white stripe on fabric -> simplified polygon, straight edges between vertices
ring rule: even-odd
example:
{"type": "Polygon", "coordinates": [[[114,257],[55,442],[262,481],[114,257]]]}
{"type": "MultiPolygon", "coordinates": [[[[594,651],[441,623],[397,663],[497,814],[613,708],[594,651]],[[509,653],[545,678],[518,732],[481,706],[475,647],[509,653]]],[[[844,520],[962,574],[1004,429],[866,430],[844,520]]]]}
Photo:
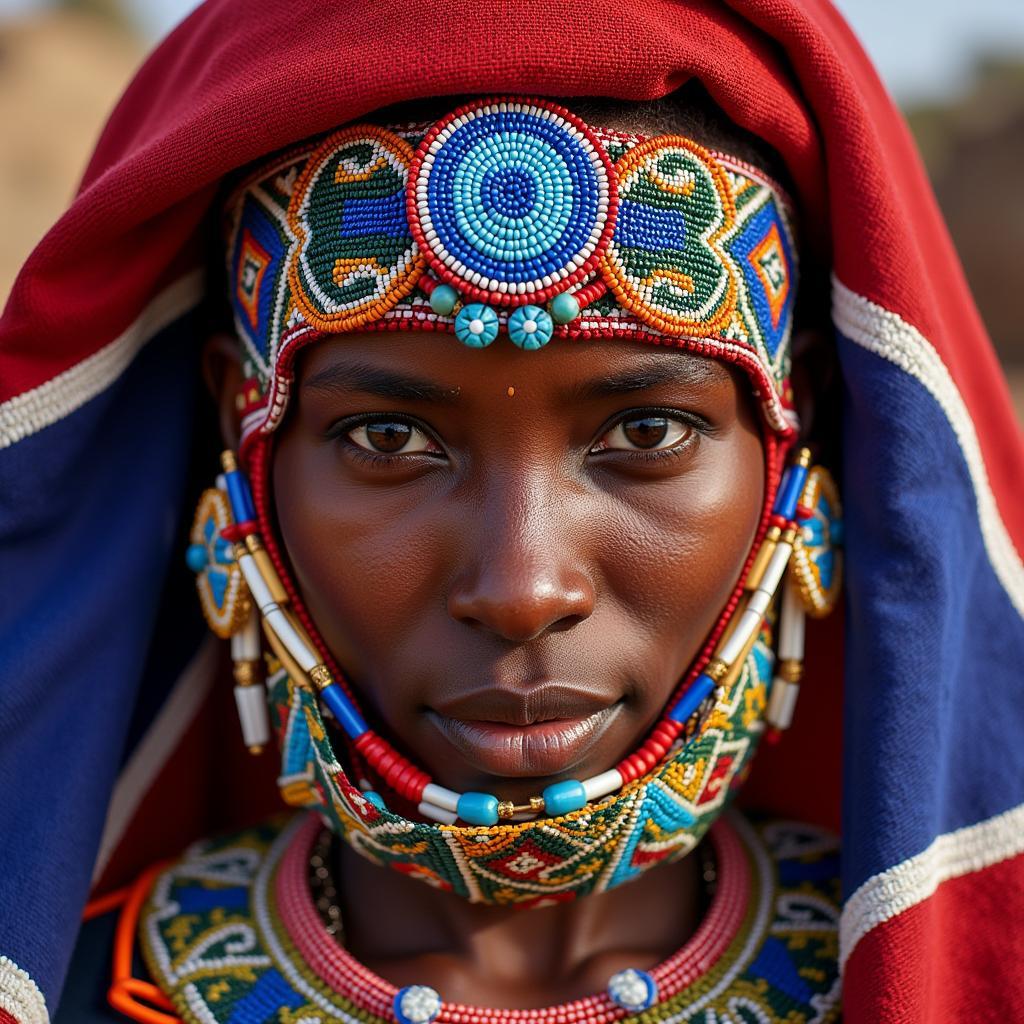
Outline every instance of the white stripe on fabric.
{"type": "Polygon", "coordinates": [[[844,905],[840,921],[840,970],[844,969],[846,962],[858,943],[870,930],[931,897],[943,882],[983,869],[1024,852],[1024,804],[987,820],[939,836],[923,852],[870,878],[862,884],[844,905]]]}
{"type": "Polygon", "coordinates": [[[975,428],[965,403],[940,355],[919,331],[896,314],[852,291],[833,276],[833,317],[836,328],[852,341],[892,362],[919,381],[935,399],[948,419],[963,453],[972,481],[982,537],[992,568],[1019,614],[1024,618],[1024,565],[1000,515],[988,478],[975,428]]]}
{"type": "Polygon", "coordinates": [[[19,1024],[49,1024],[50,1019],[42,993],[29,974],[5,955],[0,955],[0,1010],[6,1011],[19,1024]]]}
{"type": "Polygon", "coordinates": [[[204,271],[195,270],[180,278],[157,295],[121,335],[94,353],[48,381],[0,404],[0,449],[6,448],[63,419],[111,386],[127,368],[141,348],[155,335],[195,305],[203,295],[204,271]]]}
{"type": "Polygon", "coordinates": [[[163,705],[121,771],[113,790],[92,877],[94,885],[100,878],[142,800],[189,727],[211,688],[218,661],[218,644],[212,634],[206,638],[173,687],[163,705]]]}

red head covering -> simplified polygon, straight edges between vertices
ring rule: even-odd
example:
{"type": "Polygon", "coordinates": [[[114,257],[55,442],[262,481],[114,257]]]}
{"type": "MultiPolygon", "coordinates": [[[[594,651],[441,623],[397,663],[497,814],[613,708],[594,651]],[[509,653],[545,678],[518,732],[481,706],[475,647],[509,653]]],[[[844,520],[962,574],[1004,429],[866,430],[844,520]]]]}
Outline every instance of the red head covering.
{"type": "MultiPolygon", "coordinates": [[[[147,61],[109,121],[73,206],[28,259],[0,325],[0,494],[17,496],[1,509],[4,544],[17,540],[1,622],[0,836],[21,837],[0,878],[0,950],[37,981],[17,980],[26,1008],[57,998],[122,749],[131,750],[111,805],[105,856],[156,772],[137,768],[166,758],[146,733],[166,665],[181,663],[180,599],[167,567],[180,555],[165,524],[183,507],[197,324],[186,315],[202,295],[200,225],[222,176],[267,152],[403,99],[450,94],[602,95],[637,100],[659,98],[696,76],[733,120],[774,146],[788,166],[810,242],[834,270],[833,311],[844,380],[849,643],[845,656],[844,916],[841,926],[847,1020],[1015,1019],[1024,1015],[1024,989],[1015,966],[1024,961],[1024,765],[1019,667],[1024,655],[1024,505],[1018,500],[1024,457],[1008,396],[906,128],[849,30],[825,0],[645,0],[605,6],[550,0],[501,5],[454,0],[448,4],[221,0],[198,9],[147,61]]],[[[791,803],[795,780],[813,774],[835,794],[837,755],[821,746],[840,726],[838,649],[819,665],[817,713],[802,711],[818,741],[791,734],[787,764],[755,768],[775,808],[791,803]]],[[[17,974],[0,958],[0,988],[17,974]]]]}

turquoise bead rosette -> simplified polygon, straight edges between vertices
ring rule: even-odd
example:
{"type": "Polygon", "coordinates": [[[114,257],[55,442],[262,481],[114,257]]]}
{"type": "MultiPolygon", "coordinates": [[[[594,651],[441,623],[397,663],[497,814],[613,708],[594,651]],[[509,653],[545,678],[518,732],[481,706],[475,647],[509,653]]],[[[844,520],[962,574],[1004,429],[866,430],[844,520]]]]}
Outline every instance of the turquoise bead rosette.
{"type": "Polygon", "coordinates": [[[419,148],[410,170],[411,188],[408,208],[410,229],[434,274],[469,300],[503,306],[541,303],[579,282],[595,268],[614,227],[614,170],[607,153],[584,123],[556,105],[491,102],[463,108],[435,124],[419,148]]]}
{"type": "Polygon", "coordinates": [[[523,352],[537,352],[556,339],[618,338],[677,346],[740,364],[751,374],[771,428],[788,436],[796,426],[788,381],[789,347],[798,277],[791,204],[777,185],[750,165],[679,135],[644,136],[594,125],[546,98],[504,97],[475,100],[433,121],[396,124],[354,123],[298,145],[251,172],[233,192],[225,208],[229,294],[247,373],[242,440],[277,429],[289,404],[296,353],[325,334],[384,329],[450,332],[474,351],[490,348],[503,334],[523,352]]]}

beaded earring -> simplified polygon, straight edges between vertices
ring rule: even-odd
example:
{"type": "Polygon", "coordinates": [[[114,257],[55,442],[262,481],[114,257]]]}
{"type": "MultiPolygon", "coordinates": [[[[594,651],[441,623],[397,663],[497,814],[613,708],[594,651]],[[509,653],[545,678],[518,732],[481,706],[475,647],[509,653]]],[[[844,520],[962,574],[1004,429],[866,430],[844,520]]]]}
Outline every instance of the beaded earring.
{"type": "MultiPolygon", "coordinates": [[[[196,573],[196,584],[202,611],[212,631],[223,639],[230,639],[235,683],[234,693],[244,741],[251,753],[259,755],[269,740],[269,722],[262,675],[259,616],[250,599],[250,593],[237,559],[234,544],[239,536],[239,527],[233,517],[227,479],[223,475],[218,478],[216,487],[205,490],[200,498],[193,522],[185,563],[196,573]]],[[[250,506],[250,521],[256,517],[250,506]]]]}
{"type": "Polygon", "coordinates": [[[808,470],[796,508],[798,530],[795,536],[791,563],[784,586],[779,621],[778,658],[766,714],[769,729],[766,739],[774,743],[792,722],[803,672],[806,617],[821,618],[827,616],[837,604],[842,582],[842,511],[837,486],[824,466],[816,465],[808,470]]]}
{"type": "Polygon", "coordinates": [[[806,613],[813,618],[825,617],[835,608],[841,588],[843,528],[842,509],[837,486],[829,472],[820,465],[811,469],[798,506],[800,530],[793,557],[793,573],[800,598],[806,613]]]}

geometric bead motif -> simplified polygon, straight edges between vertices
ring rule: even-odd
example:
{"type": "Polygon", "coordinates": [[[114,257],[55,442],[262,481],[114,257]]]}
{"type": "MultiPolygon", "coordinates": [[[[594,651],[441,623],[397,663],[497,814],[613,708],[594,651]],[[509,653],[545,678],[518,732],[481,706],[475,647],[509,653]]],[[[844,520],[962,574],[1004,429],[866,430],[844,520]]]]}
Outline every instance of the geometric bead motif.
{"type": "Polygon", "coordinates": [[[558,338],[621,338],[672,345],[738,362],[754,376],[771,427],[787,434],[794,426],[788,385],[790,336],[797,289],[797,264],[789,204],[777,186],[755,168],[679,136],[646,137],[586,125],[571,112],[546,100],[507,98],[474,102],[437,121],[398,125],[354,124],[275,156],[242,180],[226,203],[227,269],[236,329],[243,343],[244,371],[259,393],[242,420],[243,440],[256,431],[269,434],[281,421],[289,399],[294,353],[325,334],[351,330],[422,329],[453,333],[479,347],[483,339],[455,326],[465,305],[481,304],[498,313],[498,327],[526,350],[558,338]],[[511,314],[529,305],[543,313],[511,321],[511,314]]]}
{"type": "Polygon", "coordinates": [[[837,485],[828,470],[821,465],[811,467],[800,500],[798,517],[800,528],[793,554],[793,570],[802,607],[810,617],[819,618],[828,615],[835,607],[842,587],[843,529],[842,508],[837,485]]]}
{"type": "MultiPolygon", "coordinates": [[[[149,973],[183,1020],[220,1024],[268,1024],[283,1021],[359,1021],[363,1024],[394,1024],[395,1018],[418,1022],[432,1018],[439,1024],[452,1024],[469,1019],[464,1007],[441,1003],[434,991],[395,990],[344,950],[324,949],[328,940],[314,908],[312,920],[301,909],[313,897],[293,890],[289,861],[296,852],[309,864],[302,837],[311,833],[301,815],[198,843],[158,874],[139,916],[137,938],[149,973]]],[[[739,843],[718,884],[745,886],[745,908],[729,923],[721,951],[709,956],[705,948],[680,951],[682,978],[665,970],[668,960],[646,972],[626,970],[609,993],[583,997],[586,1008],[578,1020],[616,1020],[624,1024],[755,1022],[762,1024],[833,1024],[840,1018],[840,982],[838,974],[839,860],[836,839],[814,827],[786,821],[747,822],[735,814],[729,822],[739,843]],[[730,877],[741,862],[747,865],[745,882],[730,877]],[[662,992],[653,984],[656,973],[663,978],[662,992]],[[625,1015],[607,1003],[624,1004],[625,1015]]],[[[570,1020],[579,1003],[510,1012],[522,1024],[570,1020]]]]}
{"type": "Polygon", "coordinates": [[[734,226],[735,212],[727,174],[706,149],[680,136],[659,136],[634,146],[616,163],[620,203],[619,220],[604,263],[612,289],[621,304],[668,335],[709,336],[721,331],[732,317],[736,299],[736,277],[721,243],[734,226]]]}
{"type": "Polygon", "coordinates": [[[221,531],[232,524],[228,498],[219,489],[211,488],[204,491],[197,506],[190,535],[190,562],[194,554],[206,555],[195,565],[197,589],[203,614],[212,631],[219,637],[227,639],[241,627],[248,618],[251,606],[239,566],[235,560],[231,544],[221,536],[221,531]]]}
{"type": "Polygon", "coordinates": [[[318,809],[335,833],[372,861],[476,903],[532,907],[570,900],[625,884],[656,864],[680,857],[691,851],[731,799],[763,733],[763,713],[773,660],[767,631],[758,640],[731,689],[715,703],[700,731],[644,776],[610,796],[579,809],[540,818],[485,827],[440,825],[415,821],[373,804],[346,778],[335,751],[334,729],[323,720],[316,697],[307,687],[293,684],[284,670],[271,673],[267,686],[282,757],[279,783],[288,790],[290,803],[318,809]]]}
{"type": "Polygon", "coordinates": [[[353,330],[379,319],[414,287],[426,264],[413,240],[406,215],[406,194],[412,150],[405,140],[381,127],[358,125],[332,133],[312,155],[295,185],[288,212],[288,221],[297,241],[289,262],[290,282],[296,304],[307,322],[328,331],[353,330]]]}

